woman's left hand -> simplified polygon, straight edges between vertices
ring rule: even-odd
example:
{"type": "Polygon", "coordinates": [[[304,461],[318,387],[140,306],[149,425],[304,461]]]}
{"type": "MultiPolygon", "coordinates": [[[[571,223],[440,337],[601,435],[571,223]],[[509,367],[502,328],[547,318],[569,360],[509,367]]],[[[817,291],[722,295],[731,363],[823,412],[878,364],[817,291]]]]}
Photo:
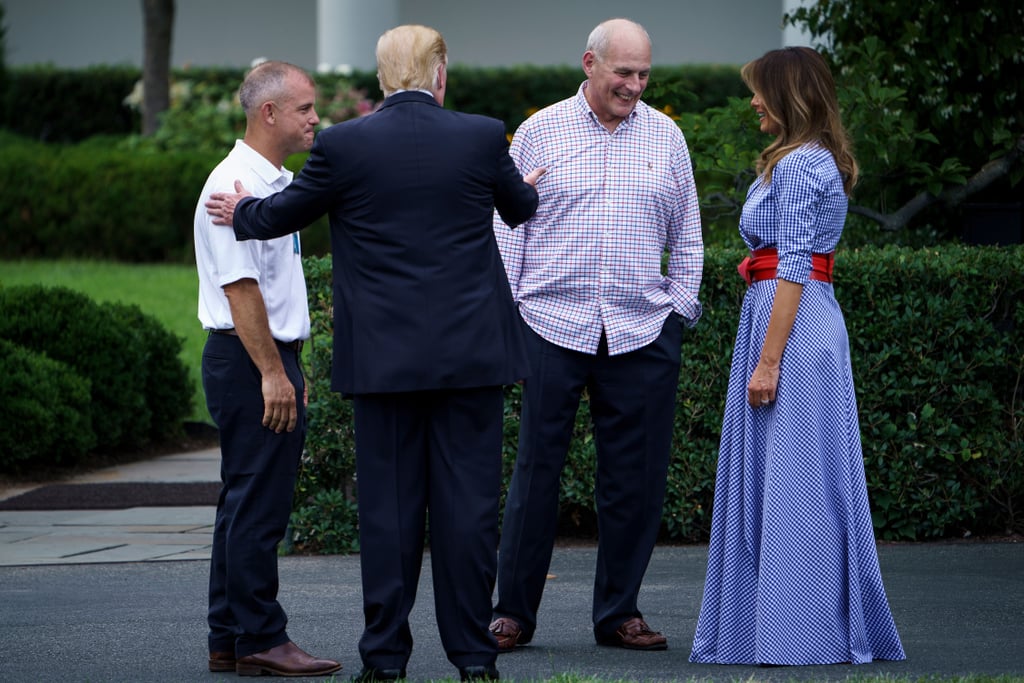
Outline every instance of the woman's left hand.
{"type": "Polygon", "coordinates": [[[766,407],[775,400],[779,376],[779,366],[770,366],[761,361],[755,369],[748,384],[748,402],[751,407],[756,408],[766,407]]]}

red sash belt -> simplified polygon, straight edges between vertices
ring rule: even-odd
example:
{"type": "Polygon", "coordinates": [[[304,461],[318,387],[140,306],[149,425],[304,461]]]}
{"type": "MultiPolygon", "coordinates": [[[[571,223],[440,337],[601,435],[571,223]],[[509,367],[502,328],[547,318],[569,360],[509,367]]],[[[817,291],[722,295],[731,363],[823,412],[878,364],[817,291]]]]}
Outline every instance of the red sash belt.
{"type": "MultiPolygon", "coordinates": [[[[737,267],[740,274],[749,285],[757,281],[775,278],[778,262],[777,248],[766,248],[753,251],[737,267]]],[[[833,282],[834,253],[830,252],[826,254],[812,254],[812,270],[810,274],[810,279],[829,283],[833,282]]]]}

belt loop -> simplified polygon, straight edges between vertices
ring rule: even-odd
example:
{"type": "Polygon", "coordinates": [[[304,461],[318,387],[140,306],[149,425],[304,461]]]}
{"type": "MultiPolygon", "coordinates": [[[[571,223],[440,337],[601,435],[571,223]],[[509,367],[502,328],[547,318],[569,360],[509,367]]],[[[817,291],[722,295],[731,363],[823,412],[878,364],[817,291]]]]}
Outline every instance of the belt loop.
{"type": "Polygon", "coordinates": [[[296,352],[297,353],[301,353],[303,346],[303,340],[300,339],[289,342],[285,342],[281,341],[275,339],[276,343],[296,352]]]}

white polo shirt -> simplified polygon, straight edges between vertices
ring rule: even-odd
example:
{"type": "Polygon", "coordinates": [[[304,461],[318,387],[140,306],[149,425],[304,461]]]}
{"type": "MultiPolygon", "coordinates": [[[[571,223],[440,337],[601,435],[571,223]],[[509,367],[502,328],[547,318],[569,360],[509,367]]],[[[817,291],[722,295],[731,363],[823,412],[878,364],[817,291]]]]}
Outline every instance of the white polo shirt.
{"type": "Polygon", "coordinates": [[[271,334],[277,340],[287,342],[309,338],[310,326],[306,285],[302,267],[299,233],[264,241],[258,240],[237,241],[232,227],[214,225],[204,205],[211,193],[218,192],[234,192],[234,181],[240,180],[243,186],[256,197],[263,197],[281,190],[291,182],[293,174],[286,169],[276,167],[241,140],[237,140],[234,148],[210,174],[199,198],[194,219],[195,256],[199,278],[198,317],[205,329],[229,329],[235,327],[223,287],[247,277],[257,281],[266,305],[271,334]]]}

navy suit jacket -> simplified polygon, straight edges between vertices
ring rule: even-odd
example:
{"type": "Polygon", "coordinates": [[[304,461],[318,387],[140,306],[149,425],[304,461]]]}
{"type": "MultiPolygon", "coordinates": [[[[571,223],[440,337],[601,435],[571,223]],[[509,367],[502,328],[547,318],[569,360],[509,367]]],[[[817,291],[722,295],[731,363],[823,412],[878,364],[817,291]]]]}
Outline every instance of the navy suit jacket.
{"type": "Polygon", "coordinates": [[[495,208],[507,224],[515,226],[531,218],[537,207],[537,192],[523,181],[508,152],[504,123],[495,119],[445,110],[428,94],[410,91],[392,95],[371,115],[331,126],[318,134],[305,166],[286,189],[263,199],[245,198],[235,207],[234,228],[238,239],[277,237],[301,229],[325,213],[329,215],[333,260],[334,334],[332,388],[347,395],[493,386],[512,383],[528,375],[523,332],[493,233],[492,221],[495,208]]]}

